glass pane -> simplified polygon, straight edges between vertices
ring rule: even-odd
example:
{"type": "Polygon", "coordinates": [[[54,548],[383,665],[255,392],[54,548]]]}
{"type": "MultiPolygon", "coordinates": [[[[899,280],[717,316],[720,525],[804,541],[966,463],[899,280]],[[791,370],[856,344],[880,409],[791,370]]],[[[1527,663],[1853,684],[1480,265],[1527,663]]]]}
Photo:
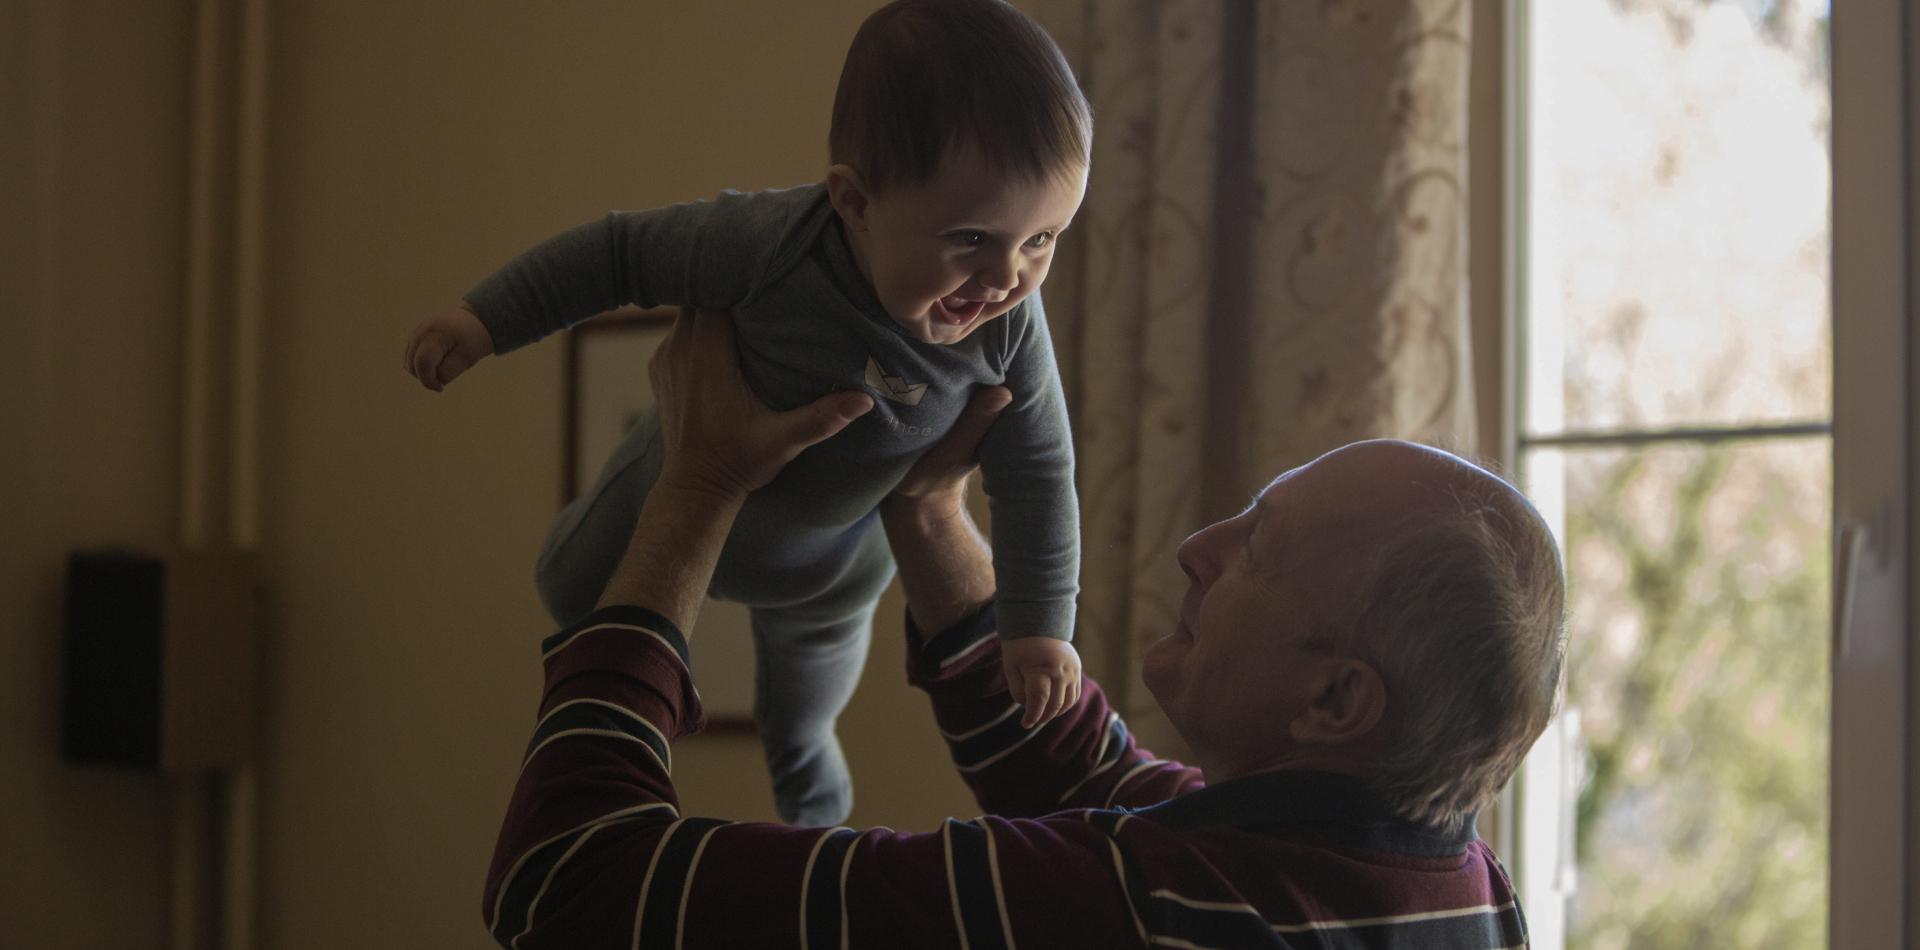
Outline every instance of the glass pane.
{"type": "Polygon", "coordinates": [[[1532,0],[1525,144],[1528,152],[1525,428],[1528,433],[1824,419],[1829,413],[1829,98],[1826,59],[1826,4],[1821,0],[1532,0]]]}
{"type": "Polygon", "coordinates": [[[1569,948],[1812,947],[1824,945],[1826,932],[1830,442],[1822,436],[1731,445],[1534,451],[1526,458],[1527,484],[1562,530],[1570,582],[1567,710],[1576,710],[1580,730],[1574,835],[1578,880],[1568,915],[1569,948]]]}

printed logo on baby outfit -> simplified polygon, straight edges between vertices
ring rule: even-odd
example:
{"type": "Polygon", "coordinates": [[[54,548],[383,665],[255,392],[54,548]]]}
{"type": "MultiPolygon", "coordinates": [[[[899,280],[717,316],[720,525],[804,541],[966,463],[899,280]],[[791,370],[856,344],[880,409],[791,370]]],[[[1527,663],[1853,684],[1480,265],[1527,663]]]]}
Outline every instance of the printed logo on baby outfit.
{"type": "Polygon", "coordinates": [[[885,398],[909,406],[918,406],[927,389],[927,383],[908,384],[903,377],[887,375],[871,354],[865,370],[865,383],[885,398]]]}

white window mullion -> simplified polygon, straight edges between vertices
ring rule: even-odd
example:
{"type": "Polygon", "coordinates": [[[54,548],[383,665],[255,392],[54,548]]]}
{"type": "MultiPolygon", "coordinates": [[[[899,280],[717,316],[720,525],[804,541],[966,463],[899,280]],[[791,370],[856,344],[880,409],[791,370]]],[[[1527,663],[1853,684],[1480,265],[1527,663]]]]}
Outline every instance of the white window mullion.
{"type": "MultiPolygon", "coordinates": [[[[1533,197],[1552,175],[1550,87],[1531,82],[1533,57],[1551,54],[1540,45],[1550,41],[1552,5],[1519,0],[1504,0],[1503,62],[1506,215],[1503,253],[1507,272],[1507,338],[1513,345],[1512,381],[1506,391],[1518,397],[1517,433],[1557,432],[1564,427],[1563,327],[1554,220],[1533,197]]],[[[1524,762],[1509,797],[1506,846],[1528,921],[1531,945],[1538,950],[1560,950],[1565,946],[1568,907],[1576,881],[1567,870],[1576,866],[1571,822],[1579,787],[1568,782],[1581,753],[1576,734],[1567,735],[1570,717],[1562,711],[1524,762]]],[[[1565,538],[1564,453],[1529,453],[1520,448],[1513,462],[1530,496],[1557,537],[1565,538]]]]}

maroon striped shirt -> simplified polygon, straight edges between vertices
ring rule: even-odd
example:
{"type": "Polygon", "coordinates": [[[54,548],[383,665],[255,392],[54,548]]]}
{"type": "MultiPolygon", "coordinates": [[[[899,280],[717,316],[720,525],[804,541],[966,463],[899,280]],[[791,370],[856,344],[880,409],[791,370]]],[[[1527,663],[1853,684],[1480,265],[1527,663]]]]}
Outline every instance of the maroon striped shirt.
{"type": "Polygon", "coordinates": [[[605,608],[544,643],[546,684],[538,721],[497,844],[485,891],[485,922],[501,946],[523,948],[899,948],[1238,947],[1493,948],[1525,945],[1525,927],[1506,872],[1470,825],[1454,834],[1398,820],[1356,779],[1323,773],[1275,771],[1204,787],[1199,772],[1140,749],[1090,678],[1076,707],[1040,727],[1025,731],[1002,681],[991,607],[909,653],[909,677],[927,692],[955,762],[987,815],[927,832],[807,828],[683,816],[670,776],[672,743],[700,727],[702,715],[688,670],[686,641],[663,617],[639,607],[605,608]]]}

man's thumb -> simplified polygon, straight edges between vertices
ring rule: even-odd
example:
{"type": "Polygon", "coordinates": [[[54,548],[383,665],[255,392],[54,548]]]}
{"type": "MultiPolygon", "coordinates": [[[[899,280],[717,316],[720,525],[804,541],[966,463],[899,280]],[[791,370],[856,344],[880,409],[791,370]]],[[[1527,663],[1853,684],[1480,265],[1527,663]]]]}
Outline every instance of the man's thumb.
{"type": "Polygon", "coordinates": [[[854,420],[872,409],[874,403],[871,397],[864,393],[848,391],[829,394],[809,405],[788,415],[794,420],[798,435],[805,445],[810,445],[835,435],[854,420]]]}
{"type": "Polygon", "coordinates": [[[1003,386],[993,386],[976,391],[971,397],[967,408],[942,440],[942,450],[954,454],[970,463],[976,456],[979,444],[1001,414],[1012,402],[1012,393],[1003,386]]]}

